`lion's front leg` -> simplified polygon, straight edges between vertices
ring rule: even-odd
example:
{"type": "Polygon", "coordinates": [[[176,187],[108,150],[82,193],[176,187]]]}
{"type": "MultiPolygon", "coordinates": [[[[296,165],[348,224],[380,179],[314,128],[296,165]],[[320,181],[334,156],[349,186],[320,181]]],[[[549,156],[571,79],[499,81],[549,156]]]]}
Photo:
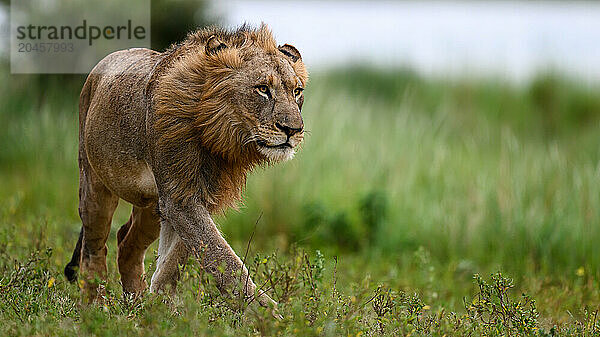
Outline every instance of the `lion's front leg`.
{"type": "Polygon", "coordinates": [[[177,283],[179,279],[179,266],[185,264],[189,256],[189,251],[183,242],[171,226],[164,223],[162,224],[160,231],[157,266],[151,280],[150,292],[157,292],[162,291],[171,293],[175,292],[177,283]]]}
{"type": "Polygon", "coordinates": [[[178,270],[178,265],[184,263],[189,253],[193,253],[199,259],[203,269],[213,275],[222,294],[228,296],[243,294],[246,302],[254,306],[257,302],[262,306],[275,309],[277,304],[263,291],[256,292],[256,286],[249,276],[248,271],[240,259],[219,232],[208,211],[201,205],[195,205],[195,207],[176,207],[173,203],[161,201],[160,208],[162,221],[159,245],[159,258],[156,271],[152,278],[151,291],[157,291],[163,289],[170,283],[173,289],[179,277],[178,270]]]}

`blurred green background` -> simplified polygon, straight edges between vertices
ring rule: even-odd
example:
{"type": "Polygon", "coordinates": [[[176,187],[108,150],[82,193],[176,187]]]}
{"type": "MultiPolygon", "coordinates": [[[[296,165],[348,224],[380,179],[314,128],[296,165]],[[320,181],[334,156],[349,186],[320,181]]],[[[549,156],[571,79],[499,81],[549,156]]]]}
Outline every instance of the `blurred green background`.
{"type": "MultiPolygon", "coordinates": [[[[559,73],[543,73],[524,83],[512,83],[500,78],[447,78],[421,75],[409,69],[382,70],[359,65],[331,69],[314,73],[307,88],[303,113],[308,131],[304,146],[292,162],[258,169],[249,176],[243,208],[217,216],[217,222],[238,253],[242,253],[253,231],[252,253],[286,252],[294,246],[318,249],[330,257],[334,255],[358,258],[361,266],[372,265],[372,273],[384,275],[391,269],[404,268],[407,258],[422,248],[449,277],[469,278],[475,272],[507,271],[518,280],[533,275],[576,282],[582,278],[594,283],[600,276],[600,137],[600,89],[597,84],[583,83],[559,73]]],[[[78,96],[85,77],[76,75],[11,75],[7,62],[2,63],[0,75],[0,267],[8,269],[12,260],[23,258],[32,250],[53,247],[53,262],[58,271],[69,259],[81,225],[78,218],[77,117],[78,96]]],[[[152,46],[160,50],[181,39],[189,29],[212,22],[202,14],[202,1],[152,1],[152,46]]],[[[122,202],[115,217],[109,245],[109,259],[116,257],[114,232],[129,218],[130,206],[122,202]]]]}
{"type": "MultiPolygon", "coordinates": [[[[244,207],[217,217],[228,239],[242,243],[248,239],[260,214],[255,244],[258,250],[285,249],[296,244],[350,254],[379,251],[390,257],[425,246],[435,258],[446,263],[465,261],[476,266],[492,266],[519,272],[532,267],[550,273],[573,275],[579,266],[597,276],[600,271],[600,252],[594,243],[600,238],[598,203],[600,144],[597,136],[600,118],[600,95],[597,87],[551,73],[541,74],[527,83],[517,84],[496,78],[480,79],[423,77],[407,68],[385,71],[358,65],[316,72],[307,88],[304,114],[309,132],[302,150],[292,162],[257,170],[249,177],[244,207]]],[[[77,75],[10,75],[6,63],[0,73],[0,126],[0,164],[2,231],[1,245],[28,250],[30,238],[42,235],[65,262],[80,228],[77,213],[77,98],[85,77],[77,75]]],[[[181,39],[190,29],[211,24],[211,19],[203,15],[203,1],[152,1],[152,48],[160,50],[181,39]]],[[[128,205],[123,205],[114,220],[117,226],[128,219],[128,205]]]]}

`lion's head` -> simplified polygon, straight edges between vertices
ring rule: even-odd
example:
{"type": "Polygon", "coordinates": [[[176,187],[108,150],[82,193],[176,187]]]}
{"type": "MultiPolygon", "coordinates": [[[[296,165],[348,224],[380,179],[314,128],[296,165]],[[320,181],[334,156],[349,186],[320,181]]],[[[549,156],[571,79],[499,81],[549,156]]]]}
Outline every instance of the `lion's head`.
{"type": "Polygon", "coordinates": [[[176,46],[169,51],[171,60],[159,80],[153,97],[158,115],[157,129],[162,131],[162,139],[192,140],[197,139],[206,148],[230,161],[251,164],[286,160],[292,158],[304,135],[304,127],[301,110],[304,99],[303,91],[308,79],[308,75],[300,54],[296,48],[286,44],[278,47],[269,29],[263,24],[258,30],[244,26],[233,32],[210,28],[193,33],[180,45],[176,46]]]}

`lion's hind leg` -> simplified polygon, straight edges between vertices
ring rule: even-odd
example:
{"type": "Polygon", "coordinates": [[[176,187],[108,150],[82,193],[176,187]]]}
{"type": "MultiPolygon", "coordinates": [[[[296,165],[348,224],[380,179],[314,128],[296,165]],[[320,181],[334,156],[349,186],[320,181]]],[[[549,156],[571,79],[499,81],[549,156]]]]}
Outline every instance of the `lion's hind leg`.
{"type": "Polygon", "coordinates": [[[140,208],[134,205],[131,217],[127,223],[120,228],[117,235],[118,243],[118,265],[124,293],[138,294],[142,292],[146,289],[147,285],[144,278],[144,260],[146,249],[158,238],[160,229],[160,223],[159,218],[155,211],[156,207],[140,208]]]}
{"type": "Polygon", "coordinates": [[[98,176],[94,173],[86,159],[80,159],[80,173],[79,212],[83,227],[82,244],[81,242],[80,272],[83,279],[82,288],[84,295],[84,301],[93,301],[97,300],[100,294],[98,290],[99,285],[98,281],[105,281],[107,274],[106,258],[107,252],[106,242],[110,231],[112,217],[118,203],[119,197],[111,192],[102,182],[98,176]]]}

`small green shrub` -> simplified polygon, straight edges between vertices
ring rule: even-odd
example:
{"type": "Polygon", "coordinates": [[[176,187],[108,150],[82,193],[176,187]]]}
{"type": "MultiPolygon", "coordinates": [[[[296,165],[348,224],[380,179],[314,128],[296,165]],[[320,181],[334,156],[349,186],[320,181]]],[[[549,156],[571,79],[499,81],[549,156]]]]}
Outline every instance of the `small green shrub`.
{"type": "Polygon", "coordinates": [[[474,278],[478,288],[478,292],[470,303],[465,303],[465,309],[470,319],[479,324],[487,335],[501,336],[506,335],[532,335],[538,330],[538,320],[539,314],[536,307],[535,302],[530,296],[523,294],[521,301],[513,301],[510,296],[510,290],[514,288],[513,280],[504,276],[499,272],[492,275],[490,283],[486,282],[480,275],[476,274],[474,278]]]}
{"type": "Polygon", "coordinates": [[[359,202],[359,207],[358,207],[362,221],[366,229],[368,241],[370,245],[375,245],[378,232],[384,224],[388,216],[388,204],[389,202],[387,196],[383,191],[377,190],[378,191],[373,191],[365,195],[359,202]]]}

